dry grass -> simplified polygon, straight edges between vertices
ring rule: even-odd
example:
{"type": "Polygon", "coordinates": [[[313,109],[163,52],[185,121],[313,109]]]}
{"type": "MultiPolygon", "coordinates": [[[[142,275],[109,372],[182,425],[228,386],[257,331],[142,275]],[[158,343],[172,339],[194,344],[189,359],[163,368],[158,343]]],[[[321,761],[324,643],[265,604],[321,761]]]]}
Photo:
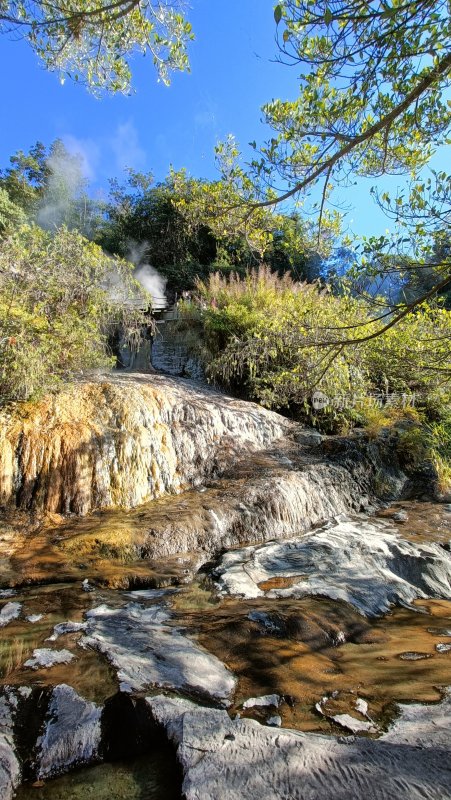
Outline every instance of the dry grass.
{"type": "Polygon", "coordinates": [[[27,659],[31,652],[30,648],[27,644],[24,638],[16,637],[12,639],[0,642],[0,672],[3,678],[7,676],[23,665],[24,661],[27,659]]]}

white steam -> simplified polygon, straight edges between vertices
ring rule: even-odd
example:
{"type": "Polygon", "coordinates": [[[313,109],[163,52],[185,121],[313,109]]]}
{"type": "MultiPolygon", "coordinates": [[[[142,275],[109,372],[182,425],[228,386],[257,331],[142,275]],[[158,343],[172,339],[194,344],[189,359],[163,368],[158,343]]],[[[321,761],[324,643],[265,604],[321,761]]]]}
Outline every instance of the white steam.
{"type": "Polygon", "coordinates": [[[145,256],[148,246],[146,242],[140,243],[130,242],[128,249],[127,258],[131,263],[135,265],[134,277],[146,290],[152,296],[152,306],[154,310],[160,310],[165,308],[167,304],[165,291],[167,279],[162,277],[155,268],[145,262],[145,256]]]}
{"type": "Polygon", "coordinates": [[[52,229],[64,224],[69,224],[73,221],[71,217],[74,212],[74,203],[81,195],[86,185],[83,156],[77,154],[71,154],[62,143],[58,143],[49,156],[46,162],[49,172],[46,189],[36,216],[36,220],[40,226],[46,229],[52,229]]]}

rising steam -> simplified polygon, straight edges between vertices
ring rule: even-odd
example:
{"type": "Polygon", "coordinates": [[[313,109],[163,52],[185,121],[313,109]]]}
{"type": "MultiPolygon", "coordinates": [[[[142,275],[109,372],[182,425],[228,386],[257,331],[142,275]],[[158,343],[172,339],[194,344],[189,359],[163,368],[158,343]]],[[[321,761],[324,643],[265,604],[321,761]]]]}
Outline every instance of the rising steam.
{"type": "Polygon", "coordinates": [[[165,293],[166,284],[167,280],[160,275],[156,269],[144,261],[148,246],[146,242],[140,243],[130,242],[128,247],[127,258],[131,263],[135,265],[134,277],[146,290],[152,297],[152,305],[154,310],[160,310],[165,308],[167,304],[165,293]]]}

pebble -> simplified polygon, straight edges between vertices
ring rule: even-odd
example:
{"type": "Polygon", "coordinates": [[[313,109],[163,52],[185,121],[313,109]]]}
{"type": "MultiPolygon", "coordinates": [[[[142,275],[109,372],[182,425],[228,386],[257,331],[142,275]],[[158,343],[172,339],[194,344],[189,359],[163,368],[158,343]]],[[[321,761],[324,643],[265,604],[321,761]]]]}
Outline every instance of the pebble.
{"type": "Polygon", "coordinates": [[[263,696],[250,698],[243,703],[243,709],[252,708],[252,707],[273,706],[278,707],[280,700],[280,696],[276,694],[266,695],[263,696]]]}
{"type": "Polygon", "coordinates": [[[413,661],[431,658],[433,654],[408,651],[400,654],[399,658],[403,660],[413,661]]]}

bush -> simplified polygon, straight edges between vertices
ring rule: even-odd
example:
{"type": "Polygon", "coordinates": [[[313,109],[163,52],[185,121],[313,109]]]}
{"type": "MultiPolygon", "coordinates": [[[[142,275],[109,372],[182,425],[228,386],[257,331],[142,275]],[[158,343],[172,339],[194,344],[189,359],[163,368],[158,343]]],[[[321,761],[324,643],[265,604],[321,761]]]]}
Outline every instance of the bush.
{"type": "Polygon", "coordinates": [[[142,313],[124,305],[124,299],[136,296],[137,286],[132,277],[131,266],[122,261],[111,261],[97,245],[87,241],[78,233],[61,228],[53,235],[34,226],[24,226],[0,244],[0,397],[2,402],[27,399],[59,385],[61,381],[89,369],[111,365],[112,359],[108,349],[108,337],[113,326],[124,320],[130,335],[136,333],[142,323],[142,313]]]}
{"type": "Polygon", "coordinates": [[[345,294],[334,296],[327,286],[294,282],[288,275],[280,277],[265,267],[248,273],[245,277],[212,275],[208,282],[198,283],[198,297],[191,303],[182,305],[182,315],[195,316],[203,332],[204,349],[202,355],[210,378],[245,396],[332,431],[341,430],[357,422],[364,422],[368,395],[376,391],[406,393],[415,392],[422,405],[441,387],[443,402],[449,403],[449,390],[443,387],[444,376],[451,366],[451,357],[448,351],[451,313],[442,308],[423,307],[407,316],[381,336],[358,345],[323,346],[321,342],[363,337],[376,331],[376,323],[372,322],[365,302],[345,294]],[[313,414],[311,402],[312,394],[319,390],[332,400],[324,411],[313,414]]]}
{"type": "Polygon", "coordinates": [[[451,487],[451,415],[449,408],[444,410],[444,416],[440,421],[424,422],[415,426],[408,430],[401,432],[398,444],[398,449],[403,461],[411,468],[418,468],[428,464],[432,466],[437,477],[437,487],[440,493],[447,493],[451,487]]]}

